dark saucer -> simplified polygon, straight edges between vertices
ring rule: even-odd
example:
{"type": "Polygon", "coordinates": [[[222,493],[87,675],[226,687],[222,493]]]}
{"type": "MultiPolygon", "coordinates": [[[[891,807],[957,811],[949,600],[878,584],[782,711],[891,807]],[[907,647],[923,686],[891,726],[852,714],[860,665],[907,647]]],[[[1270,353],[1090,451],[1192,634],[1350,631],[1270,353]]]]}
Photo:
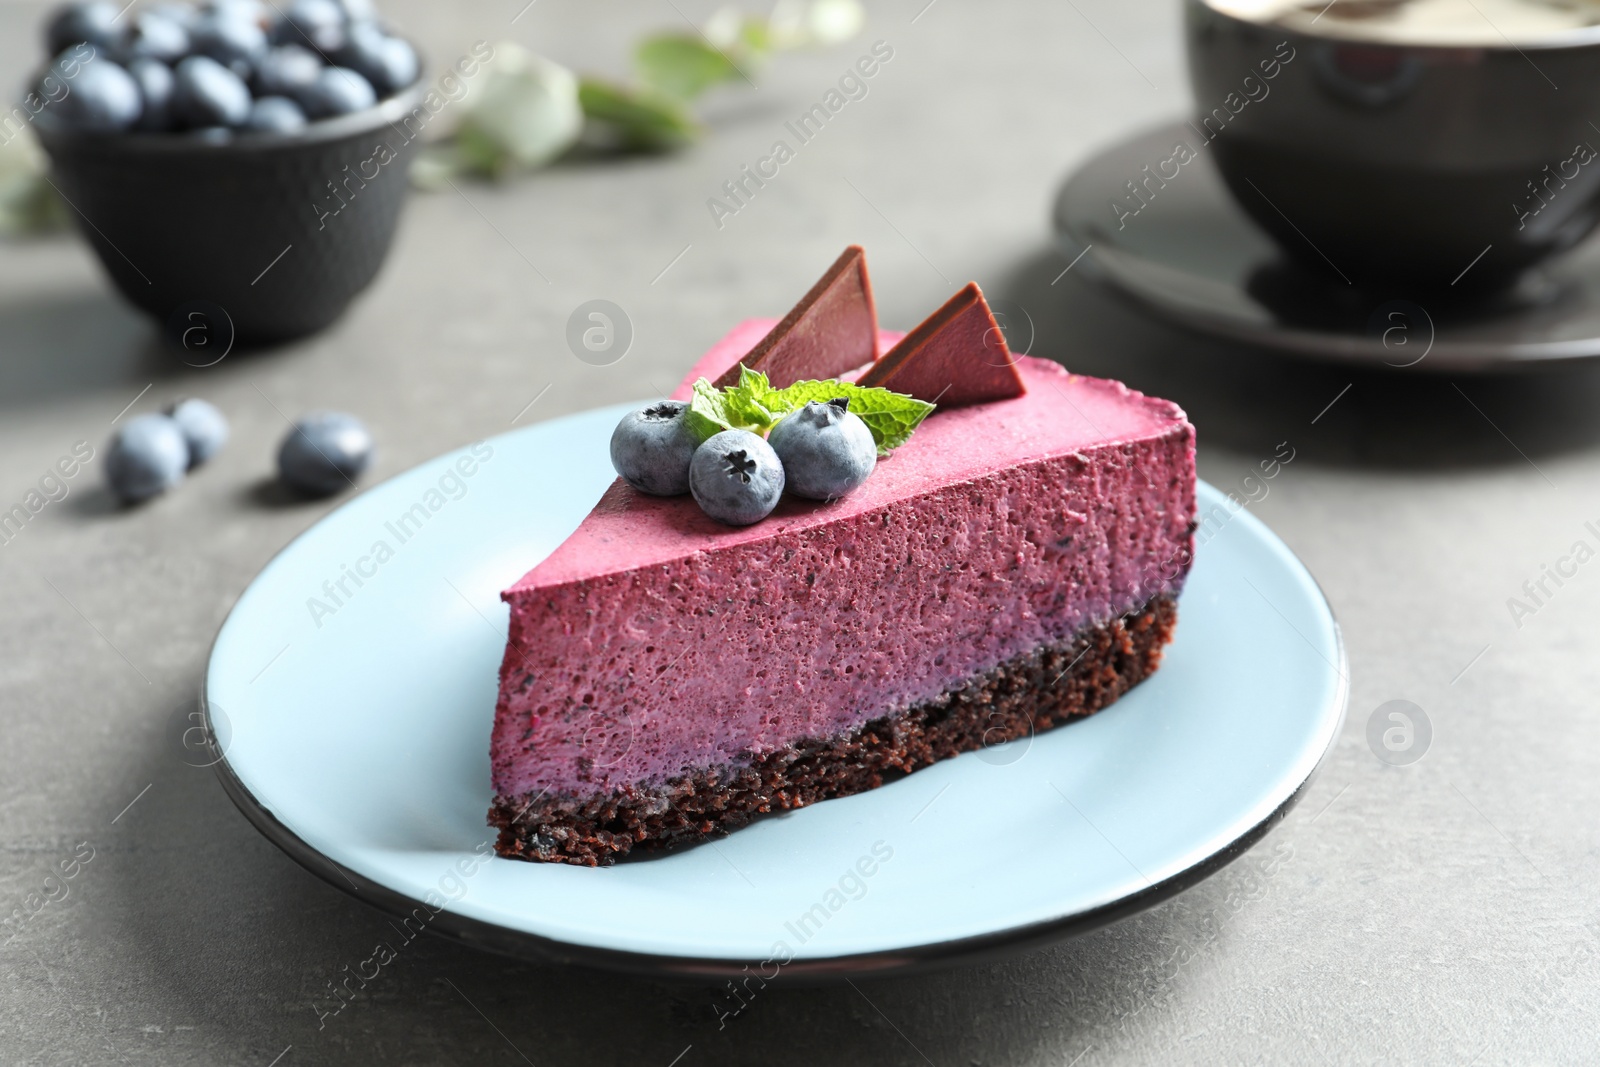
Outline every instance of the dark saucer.
{"type": "Polygon", "coordinates": [[[1539,367],[1600,356],[1600,243],[1592,242],[1525,275],[1513,288],[1489,293],[1473,288],[1469,263],[1456,279],[1428,279],[1409,287],[1391,282],[1370,284],[1330,263],[1323,272],[1289,259],[1241,209],[1227,191],[1203,140],[1187,124],[1173,123],[1103,150],[1068,178],[1057,197],[1052,221],[1074,270],[1188,328],[1293,355],[1423,371],[1481,371],[1539,367]],[[1178,144],[1189,146],[1189,153],[1174,153],[1178,144]]]}

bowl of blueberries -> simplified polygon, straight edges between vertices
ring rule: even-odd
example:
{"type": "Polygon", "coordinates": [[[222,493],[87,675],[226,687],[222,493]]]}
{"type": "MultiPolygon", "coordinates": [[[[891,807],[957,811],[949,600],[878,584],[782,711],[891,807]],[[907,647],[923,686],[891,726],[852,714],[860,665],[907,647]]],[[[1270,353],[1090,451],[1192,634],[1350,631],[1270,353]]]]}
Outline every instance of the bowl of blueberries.
{"type": "Polygon", "coordinates": [[[425,123],[421,61],[415,47],[379,22],[369,0],[205,0],[204,4],[162,3],[135,11],[110,0],[81,0],[56,10],[44,29],[51,60],[23,100],[51,164],[51,177],[118,289],[134,304],[168,325],[170,338],[185,345],[198,324],[211,344],[224,332],[231,342],[268,343],[309,334],[331,323],[375,276],[391,243],[408,186],[407,169],[425,123]]]}

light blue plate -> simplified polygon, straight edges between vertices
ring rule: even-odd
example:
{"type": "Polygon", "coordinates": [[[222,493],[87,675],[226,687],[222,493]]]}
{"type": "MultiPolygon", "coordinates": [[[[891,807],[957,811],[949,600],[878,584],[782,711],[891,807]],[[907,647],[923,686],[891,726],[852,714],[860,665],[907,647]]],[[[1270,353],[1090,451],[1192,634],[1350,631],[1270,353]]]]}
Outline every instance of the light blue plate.
{"type": "Polygon", "coordinates": [[[1078,724],[941,763],[871,792],[772,817],[712,843],[598,869],[492,859],[488,749],[508,612],[497,596],[570,533],[612,479],[606,442],[624,406],[538,424],[428,462],[354,498],[290,544],[249,586],[219,631],[203,688],[225,787],[254,825],[317,875],[416,925],[496,950],[646,971],[709,974],[736,972],[744,965],[814,974],[896,970],[988,956],[1082,931],[1157,902],[1208,875],[1247,849],[1289,810],[1339,732],[1346,699],[1345,662],[1335,619],[1309,572],[1263,524],[1201,485],[1202,545],[1180,605],[1180,624],[1161,670],[1112,707],[1078,724]]]}

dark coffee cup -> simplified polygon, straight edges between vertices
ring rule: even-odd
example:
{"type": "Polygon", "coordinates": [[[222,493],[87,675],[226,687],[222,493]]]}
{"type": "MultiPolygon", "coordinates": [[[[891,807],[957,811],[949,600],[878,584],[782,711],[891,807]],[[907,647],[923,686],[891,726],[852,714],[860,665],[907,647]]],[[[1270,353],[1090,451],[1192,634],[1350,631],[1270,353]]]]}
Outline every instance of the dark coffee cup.
{"type": "Polygon", "coordinates": [[[1235,17],[1198,0],[1186,0],[1186,48],[1196,109],[1190,127],[1197,151],[1211,151],[1234,199],[1294,260],[1357,287],[1405,285],[1410,291],[1486,289],[1507,285],[1529,266],[1576,245],[1596,226],[1600,186],[1600,94],[1600,29],[1569,31],[1527,43],[1451,46],[1335,36],[1332,21],[1311,32],[1235,17]]]}

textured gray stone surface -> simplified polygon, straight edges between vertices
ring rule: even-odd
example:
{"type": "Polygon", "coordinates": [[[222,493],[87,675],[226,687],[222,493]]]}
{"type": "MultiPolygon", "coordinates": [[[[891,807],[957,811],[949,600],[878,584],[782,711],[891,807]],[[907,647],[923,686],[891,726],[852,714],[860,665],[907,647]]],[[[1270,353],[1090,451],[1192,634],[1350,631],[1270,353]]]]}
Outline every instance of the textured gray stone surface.
{"type": "MultiPolygon", "coordinates": [[[[1505,602],[1600,519],[1596,373],[1457,381],[1306,367],[1176,334],[1065,277],[1045,234],[1048,202],[1058,179],[1101,143],[1180,111],[1186,96],[1173,2],[1080,0],[1073,4],[906,0],[875,5],[864,41],[786,60],[709,108],[715,136],[674,158],[562,166],[517,184],[414,198],[387,269],[345,319],[316,339],[191,372],[163,353],[150,326],[113,296],[83,244],[63,238],[0,248],[0,504],[9,506],[79,439],[101,446],[114,416],[194,392],[217,402],[234,421],[229,449],[182,491],[134,512],[111,507],[95,464],[0,553],[0,913],[21,907],[82,841],[94,856],[0,948],[0,1062],[49,1064],[693,1064],[1544,1063],[1591,1061],[1600,1022],[1593,885],[1597,875],[1600,569],[1586,565],[1518,628],[1505,602]],[[1286,439],[1297,455],[1255,509],[1302,556],[1327,590],[1349,641],[1353,702],[1344,735],[1303,805],[1254,854],[1276,860],[1270,876],[1236,866],[1164,906],[1074,942],[981,967],[835,988],[771,988],[719,1033],[707,989],[511,962],[423,938],[321,1030],[310,1000],[384,933],[384,919],[300,869],[248,826],[207,771],[185,766],[176,739],[220,619],[255,572],[285,542],[338,503],[286,504],[265,483],[286,412],[343,407],[367,418],[380,439],[379,478],[468,441],[522,422],[652,393],[740,317],[781,314],[844,243],[868,246],[885,323],[907,328],[969,277],[1027,308],[1039,331],[1034,350],[1182,401],[1200,428],[1203,475],[1230,487],[1286,439]],[[878,37],[896,54],[856,101],[719,230],[704,203],[878,37]],[[573,359],[563,340],[568,312],[593,297],[626,307],[637,336],[625,361],[603,369],[573,359]],[[1381,765],[1364,740],[1372,709],[1396,697],[1423,705],[1436,727],[1431,752],[1411,768],[1381,765]]],[[[618,69],[633,32],[708,14],[708,5],[538,3],[511,2],[391,6],[439,64],[481,39],[511,36],[589,69],[618,69]]],[[[0,5],[0,82],[11,87],[33,63],[37,3],[0,5]]]]}

